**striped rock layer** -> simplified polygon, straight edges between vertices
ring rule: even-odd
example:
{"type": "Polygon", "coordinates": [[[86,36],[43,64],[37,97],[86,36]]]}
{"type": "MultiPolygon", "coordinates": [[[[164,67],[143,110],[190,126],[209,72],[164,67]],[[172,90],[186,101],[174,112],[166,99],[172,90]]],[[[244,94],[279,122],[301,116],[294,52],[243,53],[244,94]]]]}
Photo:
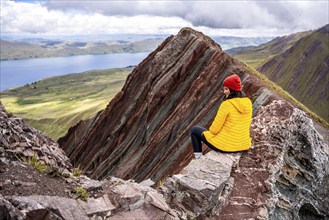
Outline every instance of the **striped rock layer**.
{"type": "Polygon", "coordinates": [[[160,46],[138,65],[128,77],[123,88],[103,111],[99,112],[94,118],[80,122],[69,130],[67,135],[59,140],[59,144],[65,151],[75,166],[79,165],[83,170],[93,178],[101,179],[111,176],[139,181],[150,178],[155,181],[178,172],[185,167],[192,157],[192,148],[190,140],[190,130],[194,125],[209,126],[214,117],[223,98],[222,85],[225,78],[231,74],[236,73],[242,78],[245,94],[253,99],[255,110],[263,103],[269,100],[272,95],[261,83],[259,79],[250,74],[244,65],[223,52],[220,46],[211,39],[201,33],[185,27],[175,36],[168,37],[160,46]]]}

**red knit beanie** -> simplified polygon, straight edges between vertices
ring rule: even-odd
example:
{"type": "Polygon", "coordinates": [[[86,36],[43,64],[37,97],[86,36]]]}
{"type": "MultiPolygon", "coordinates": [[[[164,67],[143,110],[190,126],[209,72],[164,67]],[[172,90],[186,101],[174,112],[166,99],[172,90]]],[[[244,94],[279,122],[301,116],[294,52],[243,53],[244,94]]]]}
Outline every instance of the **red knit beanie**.
{"type": "Polygon", "coordinates": [[[241,81],[239,76],[235,74],[232,75],[227,77],[224,81],[224,86],[235,91],[240,91],[242,90],[241,81]]]}

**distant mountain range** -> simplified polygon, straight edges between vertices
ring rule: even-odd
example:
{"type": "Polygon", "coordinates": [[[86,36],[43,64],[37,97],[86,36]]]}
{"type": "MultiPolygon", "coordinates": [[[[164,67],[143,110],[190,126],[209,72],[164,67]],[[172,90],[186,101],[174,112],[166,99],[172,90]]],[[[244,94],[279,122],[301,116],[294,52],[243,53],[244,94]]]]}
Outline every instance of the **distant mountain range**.
{"type": "Polygon", "coordinates": [[[98,41],[94,42],[86,41],[64,40],[47,40],[41,39],[41,41],[33,42],[24,42],[1,40],[1,60],[25,59],[28,58],[52,57],[59,56],[69,56],[91,54],[105,54],[109,53],[132,52],[145,52],[154,50],[163,40],[162,38],[149,38],[151,39],[146,39],[132,42],[128,41],[98,41]]]}
{"type": "Polygon", "coordinates": [[[225,51],[235,58],[242,61],[255,68],[284,89],[305,105],[310,109],[328,122],[329,120],[329,110],[328,112],[329,101],[329,24],[317,30],[297,33],[282,37],[278,37],[267,43],[256,47],[240,48],[236,48],[225,51]]]}
{"type": "MultiPolygon", "coordinates": [[[[156,48],[167,36],[163,35],[85,35],[81,36],[71,36],[52,38],[38,38],[25,36],[1,36],[1,60],[25,59],[30,58],[52,57],[59,56],[69,56],[91,54],[102,54],[126,52],[149,52],[155,50],[156,48]]],[[[272,39],[271,37],[251,37],[247,38],[243,37],[223,36],[214,36],[213,38],[224,50],[235,47],[248,46],[256,46],[265,43],[272,39]]]]}
{"type": "Polygon", "coordinates": [[[220,44],[221,48],[226,51],[227,50],[234,48],[240,47],[244,47],[257,46],[265,43],[268,42],[274,38],[272,37],[243,37],[225,36],[211,36],[212,39],[219,44],[220,44]]]}

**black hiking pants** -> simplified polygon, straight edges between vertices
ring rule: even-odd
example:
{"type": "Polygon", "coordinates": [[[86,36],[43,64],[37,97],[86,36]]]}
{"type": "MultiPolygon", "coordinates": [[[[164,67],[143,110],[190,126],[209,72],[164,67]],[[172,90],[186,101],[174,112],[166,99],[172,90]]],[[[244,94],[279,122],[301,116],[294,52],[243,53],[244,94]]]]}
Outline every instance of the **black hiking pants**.
{"type": "Polygon", "coordinates": [[[193,148],[195,153],[200,152],[201,154],[202,150],[202,145],[201,141],[205,143],[208,147],[215,151],[220,152],[224,152],[215,147],[206,140],[206,139],[202,133],[202,132],[208,130],[203,127],[199,126],[194,126],[191,130],[191,136],[193,148]]]}
{"type": "Polygon", "coordinates": [[[234,151],[236,152],[223,151],[215,147],[206,140],[206,139],[202,133],[202,132],[208,130],[203,127],[199,126],[194,126],[191,130],[191,136],[193,148],[195,153],[201,153],[202,151],[202,145],[201,141],[203,141],[208,147],[217,152],[226,153],[230,153],[245,152],[243,151],[234,151]]]}

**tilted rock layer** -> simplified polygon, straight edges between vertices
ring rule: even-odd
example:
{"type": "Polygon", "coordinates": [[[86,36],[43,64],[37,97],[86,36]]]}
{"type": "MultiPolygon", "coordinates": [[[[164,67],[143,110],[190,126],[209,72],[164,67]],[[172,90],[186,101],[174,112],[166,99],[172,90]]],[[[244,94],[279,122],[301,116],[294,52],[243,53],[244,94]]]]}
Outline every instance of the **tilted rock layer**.
{"type": "Polygon", "coordinates": [[[215,115],[223,97],[222,88],[223,81],[229,74],[236,73],[241,77],[246,94],[251,96],[253,100],[262,97],[255,102],[255,110],[263,103],[268,101],[272,95],[268,90],[263,90],[260,80],[250,74],[244,65],[235,60],[221,50],[220,46],[211,39],[201,33],[185,27],[177,35],[168,38],[152,53],[133,70],[121,92],[110,102],[106,109],[91,119],[82,121],[75,126],[69,129],[68,134],[59,140],[60,145],[67,153],[74,164],[79,164],[84,171],[90,173],[91,177],[101,179],[111,175],[126,179],[134,178],[137,182],[151,177],[155,182],[164,177],[180,171],[192,157],[192,149],[189,135],[191,127],[197,124],[208,127],[215,115]]]}

